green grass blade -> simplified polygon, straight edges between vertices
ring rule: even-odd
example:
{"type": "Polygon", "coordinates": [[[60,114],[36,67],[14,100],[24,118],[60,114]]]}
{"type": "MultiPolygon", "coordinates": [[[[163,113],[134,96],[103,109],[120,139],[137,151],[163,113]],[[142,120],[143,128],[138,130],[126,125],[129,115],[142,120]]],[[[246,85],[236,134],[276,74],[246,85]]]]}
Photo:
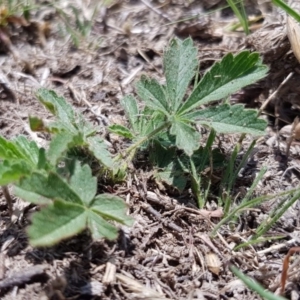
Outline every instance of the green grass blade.
{"type": "Polygon", "coordinates": [[[292,8],[286,3],[284,1],[280,0],[272,0],[272,3],[277,6],[284,10],[287,14],[294,18],[296,21],[300,22],[300,14],[299,14],[292,8]]]}
{"type": "MultiPolygon", "coordinates": [[[[229,214],[220,221],[215,227],[212,233],[212,236],[214,236],[219,228],[224,224],[226,223],[241,213],[245,210],[249,208],[251,208],[260,204],[268,200],[274,199],[275,197],[279,197],[287,195],[293,193],[297,191],[299,192],[299,190],[295,189],[293,190],[285,191],[276,195],[264,195],[250,200],[245,203],[242,203],[232,210],[231,210],[229,214]]],[[[299,197],[298,193],[297,196],[299,197]]],[[[254,237],[257,238],[257,237],[258,236],[254,237]]]]}
{"type": "Polygon", "coordinates": [[[270,237],[260,238],[253,240],[248,241],[237,246],[232,250],[235,251],[236,251],[244,247],[246,247],[250,245],[254,245],[259,243],[268,242],[275,240],[279,240],[284,238],[287,236],[273,236],[275,237],[270,237]]]}
{"type": "Polygon", "coordinates": [[[230,270],[240,279],[241,279],[246,286],[257,293],[258,294],[264,299],[271,300],[285,300],[287,299],[280,296],[274,294],[269,291],[268,291],[254,280],[244,274],[235,267],[231,265],[230,270]]]}
{"type": "Polygon", "coordinates": [[[250,30],[249,30],[247,17],[244,6],[243,1],[240,1],[239,4],[240,8],[236,5],[239,3],[236,3],[232,0],[227,0],[227,2],[239,20],[243,28],[246,35],[250,34],[250,30]]]}
{"type": "MultiPolygon", "coordinates": [[[[261,236],[267,232],[280,218],[287,210],[290,207],[299,199],[300,195],[300,191],[298,189],[298,191],[291,199],[287,201],[286,198],[281,201],[270,215],[266,221],[262,222],[256,231],[256,233],[253,237],[253,239],[255,239],[261,236]]],[[[293,192],[289,193],[292,194],[292,193],[293,192]]]]}

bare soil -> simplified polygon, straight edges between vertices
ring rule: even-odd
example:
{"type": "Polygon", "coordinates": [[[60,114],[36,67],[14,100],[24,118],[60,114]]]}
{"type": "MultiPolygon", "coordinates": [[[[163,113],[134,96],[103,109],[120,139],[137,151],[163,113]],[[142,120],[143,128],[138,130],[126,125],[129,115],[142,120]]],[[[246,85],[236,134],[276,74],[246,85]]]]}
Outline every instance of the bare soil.
{"type": "MultiPolygon", "coordinates": [[[[229,8],[224,8],[226,1],[132,1],[116,1],[107,8],[102,8],[96,16],[91,35],[82,41],[78,49],[73,46],[69,37],[62,36],[57,25],[61,21],[51,8],[43,7],[31,16],[37,22],[48,22],[52,33],[43,41],[40,36],[26,31],[19,26],[10,28],[12,47],[0,46],[0,134],[8,138],[21,134],[46,142],[47,136],[32,134],[27,125],[28,115],[50,118],[49,113],[37,102],[34,92],[41,86],[54,90],[63,96],[96,125],[101,125],[101,134],[110,140],[115,150],[124,147],[123,142],[106,131],[109,124],[127,124],[120,101],[124,94],[134,93],[133,84],[143,73],[162,81],[162,52],[173,35],[182,38],[191,36],[198,48],[201,63],[200,74],[226,54],[244,49],[259,51],[270,68],[268,78],[232,96],[231,103],[242,102],[248,107],[259,108],[292,71],[294,76],[278,92],[263,111],[270,124],[266,135],[259,140],[232,193],[233,201],[240,200],[264,165],[269,169],[256,188],[255,195],[275,194],[299,186],[300,167],[299,156],[300,147],[296,141],[291,144],[290,154],[286,156],[286,135],[276,135],[276,130],[290,124],[299,113],[299,64],[292,51],[285,30],[285,19],[275,10],[271,11],[250,1],[246,3],[247,13],[253,21],[250,36],[246,37],[241,28],[230,30],[236,20],[229,8]]],[[[271,240],[236,251],[231,250],[249,238],[260,223],[266,218],[279,199],[275,199],[244,213],[235,224],[225,224],[214,239],[209,235],[223,213],[212,197],[204,210],[198,210],[189,190],[179,193],[153,180],[151,170],[146,168],[133,169],[125,183],[103,188],[124,197],[129,206],[129,213],[136,219],[133,228],[120,228],[120,238],[114,242],[93,242],[87,233],[83,233],[54,247],[42,249],[33,248],[27,243],[26,230],[35,207],[15,198],[12,220],[3,196],[0,192],[0,299],[237,299],[261,299],[248,289],[229,270],[230,264],[234,264],[245,273],[260,282],[265,288],[274,292],[279,291],[283,257],[292,246],[299,246],[299,202],[295,203],[268,233],[268,237],[281,236],[281,240],[271,240]]],[[[295,260],[285,296],[289,299],[300,299],[298,260],[295,260]]],[[[230,156],[239,136],[219,136],[219,144],[223,153],[230,156]]],[[[247,149],[253,138],[247,137],[243,143],[241,156],[247,149]]],[[[147,162],[140,158],[137,164],[147,166],[147,162]]],[[[70,8],[66,5],[65,10],[70,14],[70,8]]]]}

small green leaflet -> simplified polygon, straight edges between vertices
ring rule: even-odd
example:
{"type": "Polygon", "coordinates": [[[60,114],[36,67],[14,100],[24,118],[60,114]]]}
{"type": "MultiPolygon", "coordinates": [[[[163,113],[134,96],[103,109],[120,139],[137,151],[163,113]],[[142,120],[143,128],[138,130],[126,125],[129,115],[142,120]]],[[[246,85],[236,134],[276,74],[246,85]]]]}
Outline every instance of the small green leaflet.
{"type": "Polygon", "coordinates": [[[261,62],[258,53],[251,53],[248,51],[244,51],[234,56],[230,53],[225,56],[220,62],[215,63],[211,69],[207,71],[199,83],[188,98],[187,101],[182,104],[178,112],[180,115],[185,114],[195,108],[197,108],[201,105],[214,101],[226,98],[229,95],[265,77],[268,71],[268,67],[261,62]]]}
{"type": "Polygon", "coordinates": [[[176,146],[180,149],[184,150],[185,153],[190,156],[192,155],[194,151],[198,149],[200,145],[200,133],[199,133],[184,120],[176,120],[176,121],[172,123],[170,131],[171,134],[176,136],[176,146]]]}
{"type": "Polygon", "coordinates": [[[246,133],[254,135],[263,135],[265,130],[267,126],[267,122],[265,120],[258,118],[256,110],[250,109],[245,109],[243,105],[240,104],[231,106],[227,104],[211,107],[196,111],[192,113],[185,115],[185,117],[198,123],[204,125],[214,128],[216,132],[223,133],[246,133]]]}
{"type": "Polygon", "coordinates": [[[169,103],[165,104],[171,108],[171,110],[175,112],[181,104],[189,84],[194,76],[198,65],[197,56],[197,48],[193,46],[193,42],[191,38],[182,41],[175,37],[170,43],[169,48],[165,51],[163,60],[164,68],[164,73],[166,78],[169,103]]]}

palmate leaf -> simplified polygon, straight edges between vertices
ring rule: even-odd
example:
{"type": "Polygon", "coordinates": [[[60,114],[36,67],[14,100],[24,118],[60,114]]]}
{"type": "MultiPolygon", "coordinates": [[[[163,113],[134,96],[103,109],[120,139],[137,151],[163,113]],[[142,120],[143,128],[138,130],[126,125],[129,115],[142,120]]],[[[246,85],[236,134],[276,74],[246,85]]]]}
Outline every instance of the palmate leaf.
{"type": "Polygon", "coordinates": [[[258,53],[251,53],[248,51],[244,51],[234,56],[230,53],[225,56],[221,61],[213,65],[213,67],[207,72],[184,104],[179,109],[177,113],[181,115],[186,113],[199,106],[213,101],[222,99],[248,85],[253,83],[266,76],[268,70],[267,66],[263,65],[259,57],[258,53]]]}
{"type": "Polygon", "coordinates": [[[164,54],[164,58],[163,62],[164,66],[164,72],[166,79],[167,85],[168,99],[170,103],[170,108],[175,112],[181,103],[186,92],[188,86],[191,80],[195,74],[198,64],[197,59],[197,48],[193,46],[193,42],[191,38],[182,41],[176,38],[171,41],[169,46],[164,54]]]}
{"type": "Polygon", "coordinates": [[[158,181],[164,182],[171,186],[176,188],[181,192],[183,191],[186,186],[187,182],[187,177],[184,173],[181,167],[176,158],[173,157],[174,160],[167,165],[163,170],[159,170],[154,172],[154,178],[158,181]]]}
{"type": "Polygon", "coordinates": [[[58,132],[68,132],[75,135],[84,128],[82,127],[78,129],[75,125],[76,121],[80,120],[80,116],[76,115],[72,107],[64,98],[57,95],[54,91],[41,88],[37,91],[36,95],[39,101],[56,117],[55,121],[46,124],[43,120],[37,117],[30,117],[30,126],[33,131],[44,131],[49,132],[54,134],[58,132]]]}
{"type": "Polygon", "coordinates": [[[17,137],[11,142],[14,142],[18,149],[26,160],[29,163],[33,166],[35,166],[38,164],[39,158],[39,154],[40,150],[38,146],[35,141],[30,141],[24,136],[21,135],[17,137]]]}
{"type": "Polygon", "coordinates": [[[44,149],[42,148],[39,149],[36,143],[32,141],[28,141],[24,136],[21,135],[11,141],[7,140],[0,136],[0,186],[15,182],[26,175],[28,175],[34,170],[42,168],[47,168],[47,162],[44,156],[44,149]]]}
{"type": "Polygon", "coordinates": [[[29,116],[29,125],[31,130],[35,132],[47,132],[49,131],[47,127],[44,123],[44,121],[40,118],[33,116],[29,116]]]}
{"type": "Polygon", "coordinates": [[[215,107],[211,107],[193,112],[185,115],[186,119],[193,120],[200,124],[206,125],[210,127],[215,129],[218,133],[245,133],[255,135],[263,135],[265,130],[267,126],[267,122],[265,120],[258,118],[256,110],[251,109],[245,109],[243,105],[240,104],[231,106],[227,104],[225,104],[215,107]]]}
{"type": "Polygon", "coordinates": [[[89,209],[88,214],[87,225],[91,233],[94,240],[98,240],[104,238],[111,240],[113,240],[117,238],[118,234],[118,229],[114,226],[108,222],[103,219],[99,214],[89,209]]]}
{"type": "Polygon", "coordinates": [[[19,197],[24,200],[37,205],[47,205],[52,204],[52,200],[46,197],[34,192],[23,189],[16,185],[14,185],[13,190],[14,195],[15,195],[19,197]]]}
{"type": "Polygon", "coordinates": [[[117,238],[118,230],[114,225],[109,223],[110,219],[126,225],[132,225],[133,220],[126,215],[127,206],[123,200],[117,196],[106,194],[99,195],[95,197],[97,186],[97,182],[96,178],[92,176],[91,170],[88,165],[81,166],[79,162],[76,162],[73,174],[68,183],[61,177],[55,173],[51,172],[49,176],[35,172],[27,178],[21,179],[19,184],[15,188],[15,194],[24,199],[30,202],[46,206],[39,212],[35,213],[32,219],[32,223],[28,230],[30,242],[33,246],[50,246],[64,239],[72,236],[86,229],[89,229],[94,239],[107,238],[111,240],[117,238]]]}
{"type": "Polygon", "coordinates": [[[141,114],[142,115],[140,119],[139,118],[138,127],[139,131],[138,132],[140,136],[146,136],[158,127],[165,122],[165,115],[159,111],[151,109],[152,108],[145,107],[141,114]]]}

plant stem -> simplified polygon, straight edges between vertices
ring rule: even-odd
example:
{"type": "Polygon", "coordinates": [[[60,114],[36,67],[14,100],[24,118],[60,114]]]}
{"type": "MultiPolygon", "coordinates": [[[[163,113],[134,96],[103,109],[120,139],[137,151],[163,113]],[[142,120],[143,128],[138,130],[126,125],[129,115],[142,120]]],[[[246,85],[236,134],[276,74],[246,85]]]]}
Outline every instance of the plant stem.
{"type": "Polygon", "coordinates": [[[125,157],[129,156],[131,152],[140,146],[148,140],[149,140],[162,131],[171,125],[172,124],[168,121],[167,121],[147,135],[144,137],[143,137],[138,141],[127,149],[125,153],[125,157]]]}

